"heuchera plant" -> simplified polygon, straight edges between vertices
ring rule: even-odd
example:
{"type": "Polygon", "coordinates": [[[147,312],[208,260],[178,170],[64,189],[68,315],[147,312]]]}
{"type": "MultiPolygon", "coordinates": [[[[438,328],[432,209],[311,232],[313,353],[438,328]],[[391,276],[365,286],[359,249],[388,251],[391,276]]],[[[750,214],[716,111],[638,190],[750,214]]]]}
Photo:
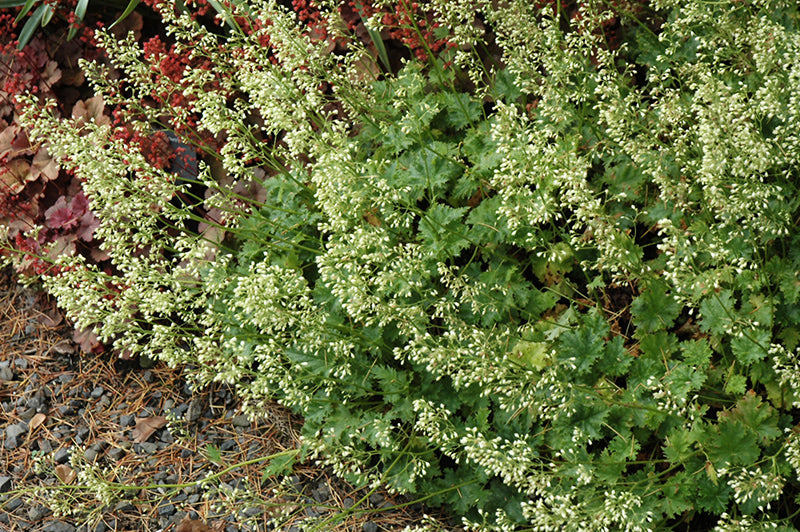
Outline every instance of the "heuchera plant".
{"type": "MultiPolygon", "coordinates": [[[[254,416],[273,398],[304,415],[304,451],[354,482],[380,484],[446,505],[472,530],[795,530],[800,465],[797,408],[800,403],[798,210],[800,47],[797,5],[659,1],[638,3],[433,0],[424,7],[454,45],[423,62],[410,58],[399,72],[364,67],[364,58],[379,56],[377,16],[364,21],[372,46],[354,29],[347,47],[336,52],[278,2],[253,0],[228,13],[244,31],[221,34],[164,5],[160,10],[176,42],[142,50],[133,42],[100,35],[103,46],[129,84],[122,94],[108,80],[108,65],[84,62],[87,74],[109,104],[130,109],[134,130],[195,123],[197,139],[214,138],[218,151],[206,150],[195,180],[182,180],[100,122],[62,121],[31,97],[24,120],[79,177],[99,222],[95,231],[116,270],[106,273],[77,255],[60,259],[61,272],[44,282],[80,327],[92,327],[118,351],[191,366],[188,376],[200,385],[219,380],[235,385],[254,416]],[[151,95],[176,97],[185,105],[172,117],[142,103],[151,95]],[[217,71],[179,67],[167,75],[163,58],[173,53],[179,65],[212,64],[217,71]]],[[[336,5],[320,7],[330,29],[341,15],[336,5]]],[[[375,12],[398,12],[393,2],[375,2],[375,12]]]]}

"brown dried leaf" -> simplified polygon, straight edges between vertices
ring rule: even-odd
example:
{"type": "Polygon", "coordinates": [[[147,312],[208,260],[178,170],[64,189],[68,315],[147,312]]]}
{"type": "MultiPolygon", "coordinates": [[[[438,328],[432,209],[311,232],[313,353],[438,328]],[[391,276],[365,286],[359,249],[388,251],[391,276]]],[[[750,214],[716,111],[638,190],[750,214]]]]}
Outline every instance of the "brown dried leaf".
{"type": "Polygon", "coordinates": [[[51,87],[60,80],[62,76],[62,72],[58,67],[58,63],[55,61],[49,61],[41,75],[42,80],[44,80],[44,85],[47,89],[51,87]]]}
{"type": "Polygon", "coordinates": [[[85,81],[85,77],[82,69],[77,67],[72,68],[65,68],[62,74],[61,82],[63,85],[78,86],[82,85],[85,81]]]}
{"type": "Polygon", "coordinates": [[[63,340],[52,346],[52,348],[56,353],[64,355],[69,354],[75,354],[76,349],[74,344],[68,340],[63,340]]]}
{"type": "Polygon", "coordinates": [[[101,352],[103,347],[92,328],[85,328],[83,329],[75,329],[73,332],[73,339],[81,348],[84,353],[101,352]]]}
{"type": "Polygon", "coordinates": [[[76,120],[76,127],[79,128],[84,124],[90,121],[94,121],[98,125],[110,125],[110,117],[104,115],[104,111],[105,105],[101,94],[99,94],[91,98],[77,101],[74,106],[72,112],[72,118],[76,120]]]}
{"type": "Polygon", "coordinates": [[[40,324],[48,328],[55,328],[63,322],[63,316],[57,307],[51,306],[51,307],[38,314],[35,319],[40,324]]]}
{"type": "Polygon", "coordinates": [[[135,443],[140,443],[144,442],[157,430],[166,425],[167,421],[166,417],[162,416],[154,416],[156,417],[136,418],[136,424],[131,434],[132,438],[135,443]]]}
{"type": "Polygon", "coordinates": [[[36,178],[42,176],[44,180],[49,181],[56,179],[59,174],[59,166],[56,160],[49,155],[45,147],[41,147],[34,156],[30,174],[36,178]]]}
{"type": "Polygon", "coordinates": [[[187,516],[185,516],[176,529],[175,532],[213,532],[212,528],[205,524],[202,520],[196,519],[191,519],[187,516]]]}
{"type": "Polygon", "coordinates": [[[0,132],[0,157],[8,156],[11,153],[13,144],[19,130],[19,127],[14,123],[3,128],[0,132]]]}
{"type": "Polygon", "coordinates": [[[382,223],[380,219],[376,215],[375,209],[365,212],[363,216],[364,220],[368,222],[371,225],[375,227],[381,227],[382,223]]]}
{"type": "Polygon", "coordinates": [[[37,428],[43,424],[46,419],[46,415],[43,413],[36,413],[31,419],[29,423],[29,432],[33,432],[37,428]]]}
{"type": "Polygon", "coordinates": [[[14,159],[5,166],[5,172],[0,175],[0,191],[6,193],[17,194],[24,189],[30,175],[30,163],[21,159],[14,159]]]}
{"type": "Polygon", "coordinates": [[[72,484],[77,477],[77,473],[69,466],[65,464],[59,464],[54,468],[56,476],[65,484],[72,484]]]}
{"type": "Polygon", "coordinates": [[[101,262],[109,259],[111,257],[107,251],[100,248],[96,246],[92,246],[90,250],[90,254],[93,260],[97,262],[101,262]]]}

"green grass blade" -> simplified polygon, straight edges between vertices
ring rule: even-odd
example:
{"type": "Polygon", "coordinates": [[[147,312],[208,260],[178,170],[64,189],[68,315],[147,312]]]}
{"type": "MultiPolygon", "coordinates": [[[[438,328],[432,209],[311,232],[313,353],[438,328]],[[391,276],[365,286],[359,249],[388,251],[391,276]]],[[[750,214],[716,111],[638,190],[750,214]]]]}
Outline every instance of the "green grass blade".
{"type": "Polygon", "coordinates": [[[233,19],[229,11],[217,0],[208,0],[208,2],[215,10],[225,21],[231,29],[237,30],[241,32],[241,30],[238,25],[233,19]]]}
{"type": "Polygon", "coordinates": [[[37,29],[44,15],[45,10],[48,6],[45,4],[41,4],[36,10],[26,23],[20,33],[19,40],[18,49],[22,49],[30,40],[37,29]]]}
{"type": "Polygon", "coordinates": [[[136,9],[141,0],[130,0],[130,1],[125,9],[118,19],[108,28],[111,29],[128,16],[136,9]]]}
{"type": "Polygon", "coordinates": [[[19,23],[22,19],[32,8],[37,0],[26,0],[22,9],[15,19],[15,24],[19,23]]]}
{"type": "MultiPolygon", "coordinates": [[[[85,16],[88,4],[88,0],[79,0],[76,6],[75,14],[79,22],[83,23],[82,22],[85,16]]],[[[71,40],[76,34],[78,29],[78,25],[72,25],[69,30],[67,37],[67,40],[71,40]]]]}
{"type": "Polygon", "coordinates": [[[74,11],[76,16],[78,20],[83,21],[87,10],[88,4],[88,0],[79,0],[74,11]]]}
{"type": "Polygon", "coordinates": [[[380,60],[387,72],[391,72],[391,68],[388,56],[383,40],[380,35],[380,32],[368,27],[366,19],[363,14],[362,8],[359,4],[357,7],[360,19],[361,18],[376,49],[380,60]]]}
{"type": "Polygon", "coordinates": [[[43,27],[47,25],[51,20],[54,13],[54,7],[50,4],[44,4],[45,9],[41,21],[41,26],[43,27]]]}
{"type": "Polygon", "coordinates": [[[367,28],[367,30],[370,37],[377,50],[379,57],[387,72],[391,72],[391,68],[387,52],[383,41],[379,34],[376,30],[367,28]]]}

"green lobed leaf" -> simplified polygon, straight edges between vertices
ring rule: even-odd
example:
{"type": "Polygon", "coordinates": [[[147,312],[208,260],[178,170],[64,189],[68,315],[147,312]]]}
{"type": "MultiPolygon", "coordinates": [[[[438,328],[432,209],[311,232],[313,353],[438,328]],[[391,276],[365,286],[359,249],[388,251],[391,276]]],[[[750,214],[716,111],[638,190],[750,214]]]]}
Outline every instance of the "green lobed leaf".
{"type": "Polygon", "coordinates": [[[768,354],[768,350],[771,340],[771,332],[761,329],[744,331],[741,336],[735,336],[731,341],[731,349],[738,361],[747,366],[766,358],[768,354]]]}
{"type": "Polygon", "coordinates": [[[763,446],[781,436],[782,432],[778,425],[779,421],[778,413],[771,405],[763,402],[761,397],[751,390],[738,400],[734,409],[719,414],[721,418],[734,422],[738,422],[747,427],[763,446]]]}
{"type": "Polygon", "coordinates": [[[698,368],[707,366],[711,359],[713,352],[706,339],[700,338],[702,339],[690,340],[681,343],[682,355],[685,362],[690,365],[698,368]]]}
{"type": "Polygon", "coordinates": [[[734,303],[731,290],[722,290],[718,293],[713,293],[702,301],[700,305],[700,309],[701,319],[700,326],[702,330],[718,336],[724,336],[729,332],[733,324],[735,312],[734,303]]]}
{"type": "Polygon", "coordinates": [[[297,453],[293,453],[289,454],[283,454],[273,457],[264,468],[262,472],[262,482],[263,482],[274,476],[283,475],[290,473],[296,461],[297,453]]]}
{"type": "Polygon", "coordinates": [[[598,312],[593,309],[585,317],[580,326],[566,332],[560,336],[559,347],[557,351],[558,363],[579,376],[592,374],[593,367],[596,361],[605,354],[605,342],[604,337],[609,333],[609,326],[598,312]]]}
{"type": "Polygon", "coordinates": [[[669,329],[673,325],[681,310],[680,304],[668,293],[668,287],[664,281],[650,281],[640,295],[636,297],[631,305],[631,313],[637,328],[636,333],[638,337],[661,330],[669,329]]]}
{"type": "Polygon", "coordinates": [[[676,427],[669,433],[665,439],[665,443],[662,449],[666,458],[673,464],[682,464],[695,457],[697,453],[694,448],[695,441],[690,431],[683,427],[676,427]]]}
{"type": "Polygon", "coordinates": [[[442,102],[445,113],[445,119],[448,125],[458,130],[464,129],[478,120],[481,115],[481,106],[475,99],[468,94],[447,91],[438,94],[438,99],[442,102]]]}
{"type": "Polygon", "coordinates": [[[698,443],[716,469],[726,468],[737,465],[746,465],[755,463],[761,453],[754,434],[739,420],[723,420],[717,425],[710,425],[703,429],[701,434],[695,435],[698,443]]]}
{"type": "Polygon", "coordinates": [[[222,462],[220,449],[212,444],[208,443],[206,446],[206,454],[209,460],[214,463],[221,464],[222,462]]]}
{"type": "Polygon", "coordinates": [[[435,204],[427,210],[419,223],[420,234],[426,244],[436,256],[455,256],[470,243],[462,235],[464,228],[461,221],[467,208],[454,208],[440,204],[435,204]]]}

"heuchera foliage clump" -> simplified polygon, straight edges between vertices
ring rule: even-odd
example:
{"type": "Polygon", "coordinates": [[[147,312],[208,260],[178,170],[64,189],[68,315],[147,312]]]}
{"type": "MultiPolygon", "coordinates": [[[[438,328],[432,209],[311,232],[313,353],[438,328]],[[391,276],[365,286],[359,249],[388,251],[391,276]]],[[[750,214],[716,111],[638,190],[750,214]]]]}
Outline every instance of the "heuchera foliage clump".
{"type": "MultiPolygon", "coordinates": [[[[171,364],[191,364],[189,375],[199,385],[217,380],[234,384],[254,416],[273,398],[304,415],[305,450],[351,481],[381,484],[447,505],[473,530],[700,530],[795,529],[800,461],[796,406],[800,406],[798,210],[800,39],[794,2],[545,3],[438,0],[425,5],[450,45],[395,72],[375,67],[381,46],[382,16],[366,16],[364,31],[353,37],[336,5],[321,5],[331,35],[320,38],[274,1],[243,2],[231,16],[244,31],[211,32],[187,15],[161,9],[174,41],[169,50],[215,69],[177,69],[174,76],[155,75],[164,64],[147,62],[160,54],[108,36],[100,38],[113,64],[131,84],[125,95],[115,91],[101,63],[83,64],[107,104],[135,107],[145,94],[179,97],[200,138],[214,138],[194,184],[180,179],[116,137],[108,124],[61,121],[32,101],[25,120],[78,175],[100,223],[96,230],[119,275],[109,276],[76,256],[62,258],[63,272],[45,282],[80,327],[93,327],[121,353],[149,355],[171,364]],[[197,183],[205,186],[203,196],[184,201],[197,183]],[[344,49],[329,39],[351,35],[344,49]]],[[[158,110],[137,110],[143,131],[159,122],[158,110]]],[[[407,20],[407,30],[421,32],[425,18],[407,20]]],[[[375,11],[395,12],[391,2],[373,2],[375,11]]]]}

